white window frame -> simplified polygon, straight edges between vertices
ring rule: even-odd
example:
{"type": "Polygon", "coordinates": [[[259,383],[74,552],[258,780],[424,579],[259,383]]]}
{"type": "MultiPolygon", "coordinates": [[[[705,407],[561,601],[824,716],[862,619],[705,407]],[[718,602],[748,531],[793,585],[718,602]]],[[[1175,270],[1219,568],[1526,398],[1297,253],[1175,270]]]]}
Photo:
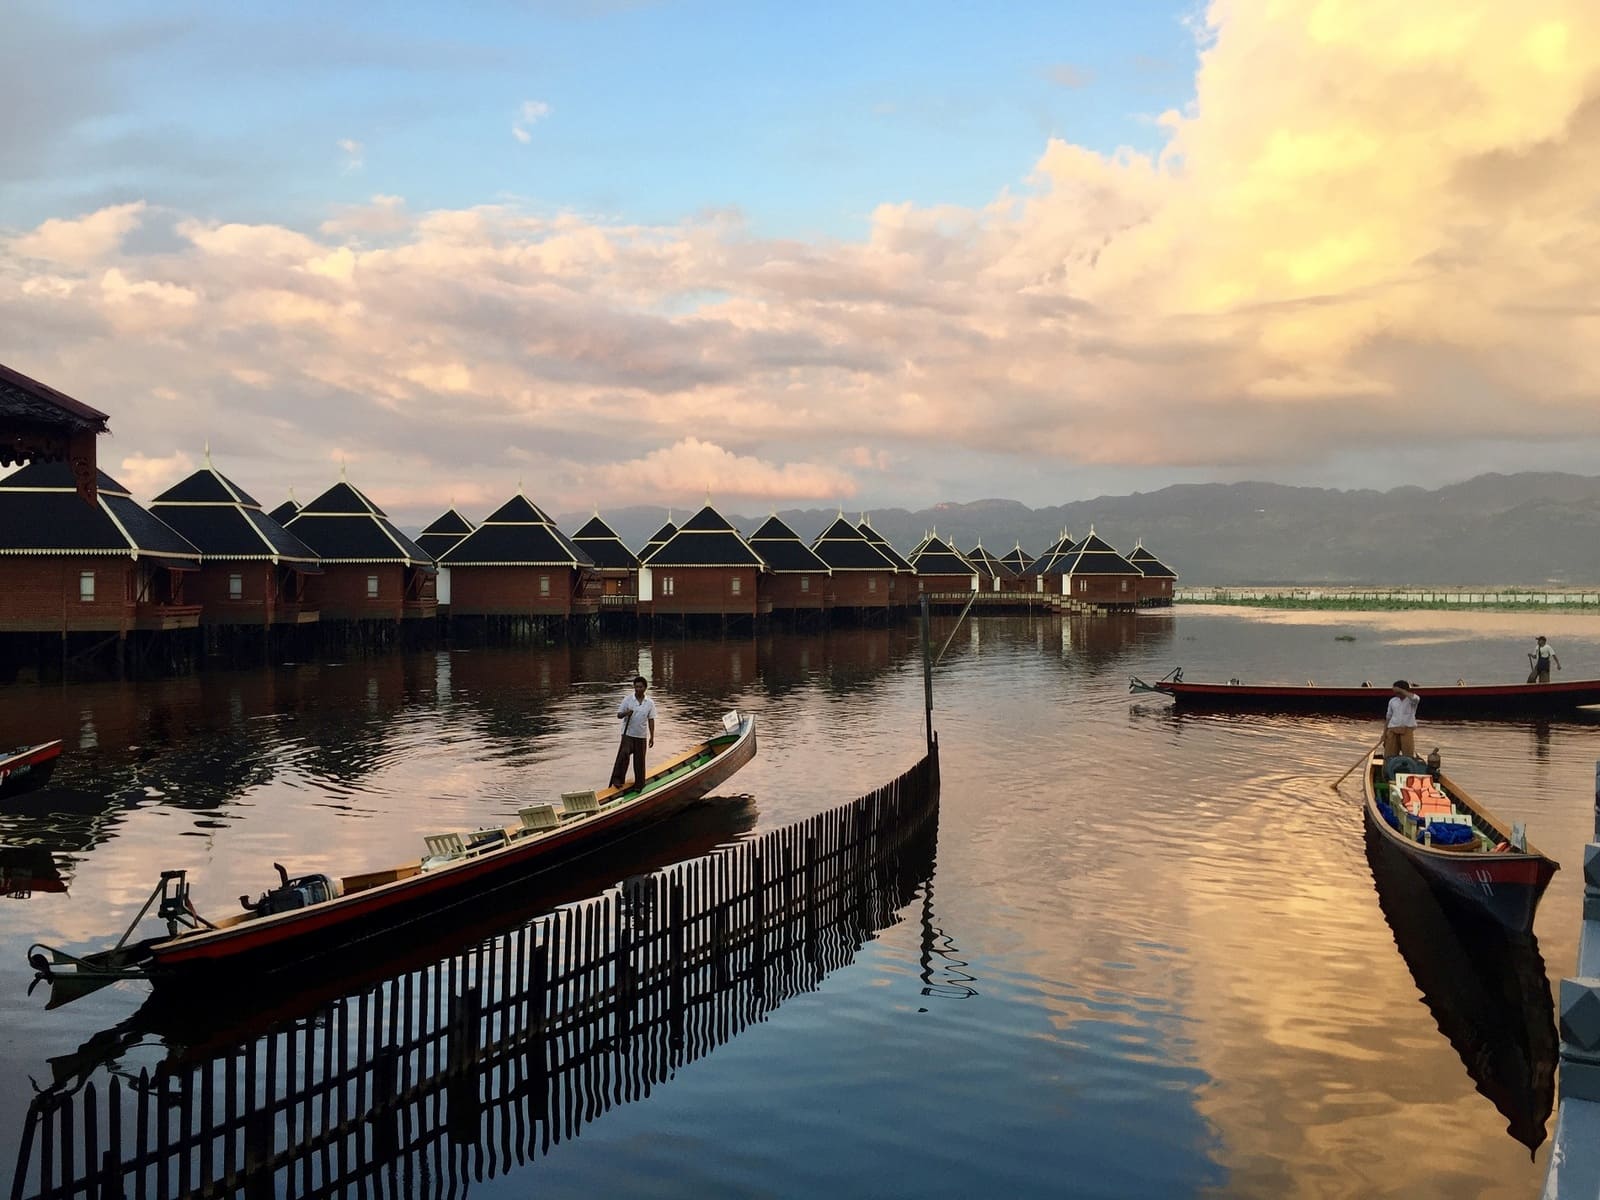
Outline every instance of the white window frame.
{"type": "Polygon", "coordinates": [[[243,599],[243,573],[230,573],[229,578],[229,600],[238,601],[243,599]]]}
{"type": "Polygon", "coordinates": [[[803,593],[809,593],[810,589],[810,576],[803,573],[800,577],[800,591],[803,593]]]}
{"type": "Polygon", "coordinates": [[[367,578],[367,599],[374,600],[380,598],[380,588],[379,581],[380,577],[376,574],[370,574],[367,578]]]}
{"type": "Polygon", "coordinates": [[[539,593],[541,597],[546,597],[550,596],[551,592],[550,576],[547,574],[542,574],[539,578],[539,593]]]}
{"type": "Polygon", "coordinates": [[[96,596],[96,573],[92,570],[80,571],[79,580],[79,603],[94,603],[96,596]]]}
{"type": "Polygon", "coordinates": [[[736,596],[742,594],[742,577],[737,573],[730,577],[730,594],[736,596]]]}

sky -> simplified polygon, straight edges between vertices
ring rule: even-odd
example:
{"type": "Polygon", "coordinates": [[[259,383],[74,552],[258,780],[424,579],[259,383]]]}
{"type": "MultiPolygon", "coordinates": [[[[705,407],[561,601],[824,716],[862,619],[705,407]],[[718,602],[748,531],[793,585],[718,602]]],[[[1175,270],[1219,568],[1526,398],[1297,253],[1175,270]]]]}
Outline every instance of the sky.
{"type": "Polygon", "coordinates": [[[1589,1],[1222,0],[1201,4],[711,4],[552,0],[452,5],[51,4],[12,0],[0,57],[10,119],[0,127],[0,361],[112,414],[101,465],[145,498],[212,459],[268,505],[348,478],[402,520],[426,521],[451,503],[478,518],[519,488],[550,510],[712,500],[734,512],[837,503],[854,510],[1003,497],[1038,506],[1201,480],[1259,479],[1340,487],[1438,485],[1488,470],[1595,470],[1600,430],[1600,7],[1589,1]]]}

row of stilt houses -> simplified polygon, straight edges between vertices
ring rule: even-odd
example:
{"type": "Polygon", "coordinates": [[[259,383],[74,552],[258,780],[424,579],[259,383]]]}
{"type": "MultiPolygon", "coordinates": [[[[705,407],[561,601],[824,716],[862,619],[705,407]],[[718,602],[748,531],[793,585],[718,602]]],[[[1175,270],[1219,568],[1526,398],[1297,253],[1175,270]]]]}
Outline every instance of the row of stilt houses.
{"type": "Polygon", "coordinates": [[[597,513],[570,537],[520,490],[476,525],[452,506],[412,540],[364,493],[344,478],[304,505],[291,498],[270,511],[205,458],[205,465],[143,506],[93,462],[95,412],[14,372],[0,371],[0,455],[26,466],[0,481],[0,679],[9,664],[113,657],[119,667],[212,654],[278,656],[314,651],[332,640],[361,648],[435,637],[440,615],[493,632],[547,636],[607,619],[685,626],[710,620],[726,626],[786,614],[802,622],[825,617],[870,622],[920,603],[1100,610],[1170,604],[1176,574],[1140,545],[1125,557],[1091,531],[1079,542],[1065,533],[1036,559],[1017,545],[999,556],[978,545],[964,552],[933,530],[903,555],[863,517],[854,523],[841,513],[809,543],[775,514],[745,535],[708,502],[680,525],[669,520],[636,552],[597,513]],[[26,421],[40,404],[60,401],[62,422],[56,442],[42,439],[26,421]]]}

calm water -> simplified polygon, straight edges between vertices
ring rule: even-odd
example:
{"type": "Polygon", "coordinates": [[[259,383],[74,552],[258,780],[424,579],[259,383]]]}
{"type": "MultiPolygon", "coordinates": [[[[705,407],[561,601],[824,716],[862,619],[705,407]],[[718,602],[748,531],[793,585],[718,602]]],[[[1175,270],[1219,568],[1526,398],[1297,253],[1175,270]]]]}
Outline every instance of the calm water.
{"type": "MultiPolygon", "coordinates": [[[[1600,675],[1600,632],[1592,619],[1464,614],[1283,614],[1185,609],[1121,620],[985,619],[957,630],[935,681],[944,778],[936,867],[905,915],[813,990],[793,996],[638,1101],[617,1106],[529,1167],[471,1185],[477,1195],[1104,1195],[1529,1195],[1544,1170],[1473,1081],[1420,994],[1471,967],[1409,969],[1390,928],[1404,891],[1376,896],[1355,794],[1327,787],[1376,738],[1385,693],[1376,692],[1372,720],[1176,717],[1163,700],[1128,696],[1126,679],[1183,665],[1190,680],[1520,679],[1533,632],[1550,635],[1570,675],[1600,675]]],[[[733,704],[758,714],[761,752],[728,789],[749,796],[662,856],[802,818],[868,791],[921,754],[920,663],[910,627],[808,636],[432,654],[125,685],[0,689],[0,743],[64,736],[69,750],[49,790],[2,803],[0,845],[48,847],[69,888],[0,904],[0,1054],[10,1086],[0,1098],[0,1163],[14,1161],[32,1078],[46,1082],[48,1062],[137,1010],[145,989],[126,983],[47,1013],[23,959],[32,939],[87,947],[120,933],[164,867],[186,867],[203,912],[270,883],[271,863],[333,873],[415,857],[424,833],[512,820],[519,805],[604,780],[617,736],[610,710],[636,668],[654,679],[662,712],[657,757],[700,739],[733,704]]],[[[1552,979],[1573,968],[1599,724],[1582,721],[1427,725],[1418,746],[1439,745],[1449,769],[1565,864],[1540,909],[1537,934],[1552,979]]]]}

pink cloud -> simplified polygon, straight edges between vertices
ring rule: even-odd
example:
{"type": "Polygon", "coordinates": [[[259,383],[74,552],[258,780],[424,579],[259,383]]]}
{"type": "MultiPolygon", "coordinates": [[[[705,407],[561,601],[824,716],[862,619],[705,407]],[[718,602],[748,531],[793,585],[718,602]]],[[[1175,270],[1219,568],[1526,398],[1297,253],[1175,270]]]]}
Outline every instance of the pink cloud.
{"type": "Polygon", "coordinates": [[[735,454],[714,443],[691,437],[628,462],[595,467],[587,476],[609,505],[648,502],[691,501],[707,493],[716,498],[804,501],[829,500],[853,497],[857,490],[855,482],[848,474],[809,463],[773,463],[751,456],[735,454]]]}

